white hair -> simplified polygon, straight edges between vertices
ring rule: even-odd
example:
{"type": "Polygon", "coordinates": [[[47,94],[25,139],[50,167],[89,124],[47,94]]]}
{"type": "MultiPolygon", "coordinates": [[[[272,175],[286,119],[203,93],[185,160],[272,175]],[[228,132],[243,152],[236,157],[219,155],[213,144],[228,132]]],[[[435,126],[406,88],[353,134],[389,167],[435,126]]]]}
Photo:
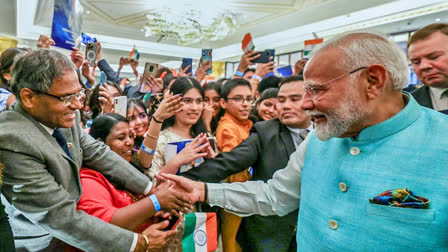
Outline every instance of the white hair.
{"type": "Polygon", "coordinates": [[[361,67],[367,67],[374,64],[378,64],[384,66],[387,70],[391,80],[394,90],[401,90],[409,81],[409,69],[406,55],[395,43],[389,40],[385,34],[375,31],[354,31],[338,35],[313,50],[312,55],[315,55],[324,50],[335,47],[341,49],[345,54],[345,56],[338,65],[344,70],[348,72],[361,67]]]}

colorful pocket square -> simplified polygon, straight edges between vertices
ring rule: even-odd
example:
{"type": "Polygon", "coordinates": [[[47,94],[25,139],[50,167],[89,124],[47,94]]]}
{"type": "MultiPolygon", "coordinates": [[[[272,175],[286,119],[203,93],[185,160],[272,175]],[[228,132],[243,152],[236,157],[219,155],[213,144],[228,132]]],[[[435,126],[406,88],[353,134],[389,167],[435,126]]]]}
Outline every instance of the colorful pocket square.
{"type": "Polygon", "coordinates": [[[418,208],[425,209],[429,208],[430,201],[423,197],[417,195],[408,189],[395,189],[393,190],[389,190],[382,193],[375,197],[370,199],[370,203],[399,207],[410,208],[418,208]]]}

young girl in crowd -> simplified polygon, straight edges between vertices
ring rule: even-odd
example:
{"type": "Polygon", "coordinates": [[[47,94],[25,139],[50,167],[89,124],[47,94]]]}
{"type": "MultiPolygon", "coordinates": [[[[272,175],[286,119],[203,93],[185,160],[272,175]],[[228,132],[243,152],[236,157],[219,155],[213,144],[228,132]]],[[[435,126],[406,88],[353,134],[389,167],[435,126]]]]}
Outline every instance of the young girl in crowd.
{"type": "MultiPolygon", "coordinates": [[[[202,139],[206,139],[207,130],[201,118],[203,110],[203,103],[204,93],[200,85],[197,80],[191,77],[180,77],[171,85],[170,92],[174,95],[182,95],[182,110],[177,113],[163,122],[162,131],[157,142],[157,146],[151,168],[148,170],[147,174],[152,178],[167,164],[165,156],[166,155],[165,148],[167,143],[172,142],[182,141],[200,136],[202,139]]],[[[215,157],[211,153],[212,150],[207,145],[203,145],[203,149],[201,157],[215,157]]],[[[191,165],[186,164],[181,166],[180,171],[182,172],[191,168],[191,165]]],[[[170,173],[175,173],[178,171],[170,171],[170,173]]]]}
{"type": "Polygon", "coordinates": [[[273,119],[278,118],[278,114],[276,108],[275,108],[277,101],[278,88],[269,88],[265,90],[264,90],[260,96],[261,97],[257,100],[256,105],[251,111],[249,118],[254,124],[260,121],[264,121],[273,119]]]}
{"type": "Polygon", "coordinates": [[[206,121],[204,117],[203,118],[205,125],[206,123],[207,130],[213,134],[216,132],[216,129],[219,121],[222,116],[225,112],[221,107],[219,102],[221,97],[220,95],[221,89],[221,84],[220,84],[216,82],[209,82],[203,87],[204,93],[204,103],[206,104],[213,109],[212,118],[210,122],[206,121]]]}

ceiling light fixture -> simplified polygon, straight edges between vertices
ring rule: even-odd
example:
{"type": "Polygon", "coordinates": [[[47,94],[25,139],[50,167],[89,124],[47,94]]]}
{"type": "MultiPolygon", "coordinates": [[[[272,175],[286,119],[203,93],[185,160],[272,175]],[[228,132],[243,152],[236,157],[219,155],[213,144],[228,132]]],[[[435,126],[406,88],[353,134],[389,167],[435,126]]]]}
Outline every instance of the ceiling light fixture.
{"type": "Polygon", "coordinates": [[[239,14],[230,10],[223,9],[212,11],[214,10],[188,9],[181,9],[166,8],[162,11],[156,11],[145,14],[148,20],[144,26],[145,36],[156,36],[159,42],[162,40],[177,40],[179,44],[184,45],[195,43],[203,40],[210,41],[214,41],[222,39],[234,32],[237,25],[238,24],[239,14]]]}

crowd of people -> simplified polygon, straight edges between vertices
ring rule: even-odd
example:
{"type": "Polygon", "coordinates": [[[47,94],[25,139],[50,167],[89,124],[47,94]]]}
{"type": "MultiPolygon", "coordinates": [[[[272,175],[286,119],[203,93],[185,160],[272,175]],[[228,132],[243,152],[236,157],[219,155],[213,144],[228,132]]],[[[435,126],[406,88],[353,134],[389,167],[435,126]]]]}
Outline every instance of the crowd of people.
{"type": "Polygon", "coordinates": [[[274,70],[275,62],[253,65],[260,52],[249,50],[243,54],[234,77],[205,82],[208,66],[199,65],[194,77],[181,67],[178,71],[160,66],[156,74],[143,79],[137,69],[138,61],[123,57],[118,70],[114,71],[101,53],[101,43],[97,42],[97,65],[92,69],[76,47],[69,55],[51,49],[52,39],[44,36],[38,42],[39,49],[9,48],[0,55],[0,170],[1,175],[0,236],[0,251],[182,251],[183,221],[174,229],[168,228],[170,220],[191,212],[214,212],[219,218],[219,250],[227,252],[250,251],[271,251],[444,250],[448,249],[448,117],[448,24],[436,23],[418,30],[409,38],[406,55],[396,44],[380,33],[368,31],[351,32],[336,36],[314,50],[311,58],[298,60],[290,77],[265,76],[274,70]],[[409,62],[423,86],[410,93],[403,90],[409,80],[409,62]],[[182,141],[190,141],[179,153],[168,159],[167,144],[182,141]],[[126,116],[115,113],[114,98],[127,96],[126,116]],[[124,64],[131,64],[138,83],[119,75],[124,64]],[[95,68],[103,72],[107,80],[98,83],[95,68]],[[142,84],[151,87],[150,93],[141,93],[142,84]]]}

